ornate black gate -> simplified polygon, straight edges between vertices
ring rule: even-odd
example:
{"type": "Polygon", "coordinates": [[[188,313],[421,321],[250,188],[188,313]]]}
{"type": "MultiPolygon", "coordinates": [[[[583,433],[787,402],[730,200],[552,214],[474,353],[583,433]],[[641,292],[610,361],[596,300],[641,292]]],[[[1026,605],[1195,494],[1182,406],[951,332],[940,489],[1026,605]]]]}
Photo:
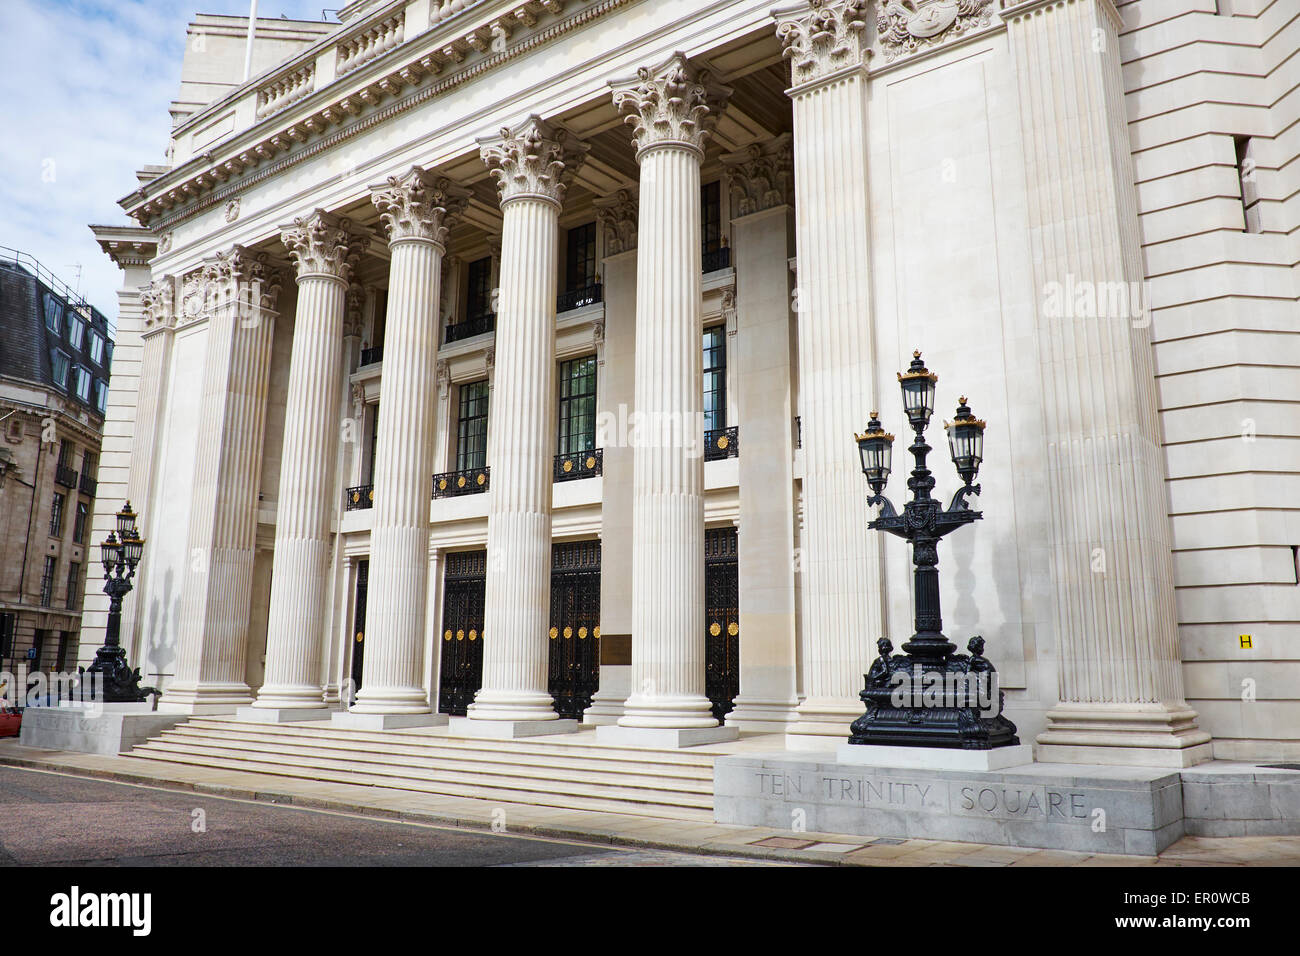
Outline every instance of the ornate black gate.
{"type": "Polygon", "coordinates": [[[486,551],[453,553],[448,555],[444,580],[443,617],[439,701],[439,712],[463,717],[482,683],[484,601],[485,597],[486,551]]]}
{"type": "Polygon", "coordinates": [[[599,685],[599,631],[601,546],[599,541],[583,541],[554,545],[551,582],[549,675],[548,688],[554,700],[554,709],[563,718],[581,719],[599,685]]]}
{"type": "Polygon", "coordinates": [[[712,713],[720,723],[733,708],[733,702],[739,691],[739,613],[737,547],[737,531],[735,527],[706,529],[705,537],[706,585],[706,694],[712,703],[712,713]]]}
{"type": "Polygon", "coordinates": [[[363,677],[364,643],[365,637],[369,563],[368,559],[361,559],[357,565],[351,673],[353,694],[360,690],[363,677]]]}

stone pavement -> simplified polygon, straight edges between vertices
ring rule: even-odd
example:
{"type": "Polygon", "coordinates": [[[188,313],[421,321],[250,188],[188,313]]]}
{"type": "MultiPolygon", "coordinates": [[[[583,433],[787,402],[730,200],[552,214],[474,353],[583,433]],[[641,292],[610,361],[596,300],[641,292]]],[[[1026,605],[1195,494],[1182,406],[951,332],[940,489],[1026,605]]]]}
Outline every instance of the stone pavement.
{"type": "MultiPolygon", "coordinates": [[[[903,840],[819,833],[797,833],[770,828],[685,822],[631,814],[572,810],[421,793],[376,787],[321,782],[209,768],[156,764],[127,757],[46,751],[21,746],[15,739],[0,741],[0,764],[230,797],[424,823],[438,823],[478,830],[504,825],[505,832],[692,853],[785,862],[873,866],[1209,866],[1300,865],[1300,837],[1183,838],[1156,857],[1126,856],[915,839],[903,840]]],[[[646,864],[656,865],[648,854],[646,864]]]]}

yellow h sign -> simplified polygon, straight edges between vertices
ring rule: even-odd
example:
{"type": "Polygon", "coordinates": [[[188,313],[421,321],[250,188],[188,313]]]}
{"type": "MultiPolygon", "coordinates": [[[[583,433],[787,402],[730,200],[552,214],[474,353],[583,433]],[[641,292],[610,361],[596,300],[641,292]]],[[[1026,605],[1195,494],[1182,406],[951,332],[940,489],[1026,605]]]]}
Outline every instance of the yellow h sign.
{"type": "Polygon", "coordinates": [[[1252,635],[1248,634],[1241,634],[1239,637],[1239,645],[1241,649],[1252,649],[1253,647],[1252,635]]]}

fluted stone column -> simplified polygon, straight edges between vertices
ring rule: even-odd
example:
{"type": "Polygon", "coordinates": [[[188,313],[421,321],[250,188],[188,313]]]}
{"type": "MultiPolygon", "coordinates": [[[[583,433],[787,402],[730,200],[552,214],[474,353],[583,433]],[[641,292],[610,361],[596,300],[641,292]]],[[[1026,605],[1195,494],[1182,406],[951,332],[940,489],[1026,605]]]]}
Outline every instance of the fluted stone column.
{"type": "Polygon", "coordinates": [[[798,659],[795,543],[794,446],[790,248],[793,229],[791,147],[788,133],[723,158],[731,195],[733,264],[736,270],[737,346],[729,357],[742,416],[742,436],[746,449],[763,449],[761,454],[741,454],[738,461],[741,526],[738,540],[739,612],[739,693],[725,722],[744,731],[784,733],[799,720],[797,693],[798,659]]]}
{"type": "MultiPolygon", "coordinates": [[[[131,437],[130,468],[125,499],[135,503],[142,527],[149,528],[154,513],[155,474],[158,460],[160,413],[167,390],[177,315],[176,302],[176,277],[165,274],[140,291],[143,315],[139,391],[134,428],[131,437]]],[[[142,620],[135,610],[143,605],[147,585],[153,585],[149,575],[152,542],[157,536],[149,534],[141,564],[145,570],[143,580],[137,583],[137,600],[124,602],[120,627],[122,643],[128,647],[130,659],[143,667],[148,649],[142,639],[142,620]]],[[[109,530],[116,529],[115,512],[121,505],[104,496],[96,498],[97,511],[102,500],[107,515],[96,514],[95,541],[102,541],[109,530]]]]}
{"type": "Polygon", "coordinates": [[[368,241],[352,232],[351,222],[319,209],[283,229],[282,238],[296,264],[298,291],[286,410],[268,627],[265,681],[253,706],[239,710],[240,717],[253,720],[308,719],[329,716],[323,702],[322,655],[326,638],[331,516],[334,510],[336,452],[339,436],[340,375],[345,296],[355,265],[368,241]]]}
{"type": "Polygon", "coordinates": [[[636,79],[614,85],[614,103],[633,127],[640,172],[634,401],[640,425],[633,453],[632,691],[617,724],[598,727],[598,736],[609,741],[681,746],[735,738],[737,730],[718,726],[705,693],[703,412],[700,171],[705,142],[732,92],[678,53],[656,69],[641,69],[636,79]]]}
{"type": "Polygon", "coordinates": [[[430,374],[437,361],[441,268],[449,222],[464,209],[468,193],[437,175],[416,168],[371,190],[391,248],[385,350],[377,438],[364,683],[349,714],[335,714],[335,722],[356,726],[392,727],[446,723],[446,717],[433,715],[423,683],[425,630],[429,571],[429,528],[437,391],[436,377],[430,374]]]}
{"type": "MultiPolygon", "coordinates": [[[[1047,713],[1048,727],[1038,738],[1039,760],[1183,767],[1211,758],[1210,735],[1198,728],[1196,712],[1184,700],[1162,453],[1149,329],[1137,316],[1112,315],[1064,317],[1045,303],[1038,316],[1050,489],[1052,578],[1055,588],[1060,703],[1047,713]]],[[[1119,17],[1109,0],[1037,1],[1004,10],[1014,71],[1019,80],[1028,188],[1029,231],[1035,286],[1045,292],[1083,282],[1105,289],[1122,281],[1130,289],[1143,280],[1136,199],[1120,65],[1119,17]]]]}
{"type": "Polygon", "coordinates": [[[272,344],[281,276],[266,266],[266,256],[237,246],[207,262],[204,272],[207,336],[187,549],[189,561],[183,585],[176,673],[161,701],[167,708],[198,712],[229,710],[253,700],[244,677],[255,556],[258,500],[272,344]]]}
{"type": "Polygon", "coordinates": [[[453,729],[474,734],[511,737],[576,730],[577,721],[558,719],[547,685],[551,554],[552,463],[555,450],[555,330],[559,215],[569,176],[582,163],[586,148],[534,116],[516,128],[503,130],[499,138],[481,143],[481,157],[498,183],[503,219],[500,285],[497,315],[494,387],[490,402],[491,483],[488,532],[488,566],[485,597],[483,683],[465,717],[452,719],[453,729]]]}
{"type": "Polygon", "coordinates": [[[786,741],[792,747],[825,747],[827,737],[846,738],[849,724],[863,711],[858,696],[878,638],[884,635],[884,589],[880,536],[865,530],[871,517],[853,435],[869,417],[876,389],[871,298],[866,114],[867,0],[814,0],[778,17],[777,32],[792,63],[793,133],[798,271],[797,314],[803,458],[802,620],[803,699],[786,741]]]}

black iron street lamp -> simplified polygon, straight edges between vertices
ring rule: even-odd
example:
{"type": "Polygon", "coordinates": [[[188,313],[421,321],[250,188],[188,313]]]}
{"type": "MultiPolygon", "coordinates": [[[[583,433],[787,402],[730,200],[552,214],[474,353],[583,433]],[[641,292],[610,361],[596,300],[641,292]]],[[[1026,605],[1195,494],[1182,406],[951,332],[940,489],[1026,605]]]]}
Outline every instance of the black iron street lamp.
{"type": "Polygon", "coordinates": [[[953,422],[946,425],[953,462],[963,483],[946,509],[931,495],[936,483],[925,461],[931,449],[924,436],[934,411],[937,376],[925,367],[918,350],[907,372],[899,374],[904,409],[916,436],[909,450],[916,461],[907,484],[913,495],[900,514],[883,494],[891,469],[893,435],[885,432],[875,411],[864,434],[856,436],[862,467],[872,491],[867,504],[880,507],[880,514],[868,527],[902,537],[911,544],[914,579],[915,633],[896,655],[891,640],[878,640],[879,656],[866,676],[862,697],[867,712],[852,723],[851,744],[898,745],[969,749],[985,749],[1018,744],[1015,726],[1002,715],[1003,698],[996,686],[995,668],[983,655],[984,639],[975,636],[967,645],[972,654],[956,654],[957,647],[942,634],[937,545],[942,536],[983,517],[965,499],[981,490],[974,482],[982,462],[984,422],[975,418],[963,396],[953,422]]]}
{"type": "Polygon", "coordinates": [[[143,552],[144,540],[139,536],[134,515],[128,500],[116,517],[117,527],[100,546],[106,582],[103,590],[110,598],[105,644],[97,650],[95,660],[87,670],[85,676],[98,675],[98,680],[90,683],[92,689],[97,681],[102,688],[101,700],[108,703],[144,701],[150,693],[156,693],[155,688],[140,688],[141,671],[129,667],[125,651],[120,644],[121,609],[124,596],[132,590],[132,579],[143,552]]]}

